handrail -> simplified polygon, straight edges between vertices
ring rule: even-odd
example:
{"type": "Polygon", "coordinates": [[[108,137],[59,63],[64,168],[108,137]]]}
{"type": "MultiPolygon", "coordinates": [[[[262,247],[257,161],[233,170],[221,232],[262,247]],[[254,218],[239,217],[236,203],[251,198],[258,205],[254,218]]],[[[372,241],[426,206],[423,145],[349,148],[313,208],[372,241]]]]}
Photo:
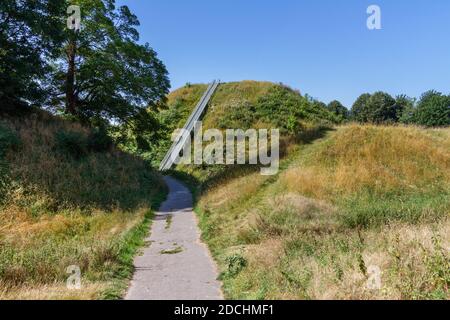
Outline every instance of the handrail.
{"type": "MultiPolygon", "coordinates": [[[[196,106],[187,121],[183,129],[184,132],[192,132],[194,129],[195,123],[198,122],[210,100],[220,83],[218,80],[214,80],[209,86],[196,106]]],[[[178,155],[184,147],[189,137],[180,133],[176,138],[160,165],[159,171],[163,171],[170,170],[174,163],[175,155],[178,155]]]]}

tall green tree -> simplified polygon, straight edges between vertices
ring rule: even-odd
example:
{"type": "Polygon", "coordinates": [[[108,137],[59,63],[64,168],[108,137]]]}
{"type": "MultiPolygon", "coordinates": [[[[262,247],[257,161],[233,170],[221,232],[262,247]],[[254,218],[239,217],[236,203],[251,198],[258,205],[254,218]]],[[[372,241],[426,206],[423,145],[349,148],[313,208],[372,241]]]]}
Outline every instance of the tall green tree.
{"type": "Polygon", "coordinates": [[[0,111],[14,112],[19,108],[34,104],[42,104],[48,96],[48,84],[49,62],[55,54],[54,49],[58,47],[61,40],[58,24],[61,20],[61,13],[64,1],[58,0],[1,0],[0,5],[0,111]]]}
{"type": "Polygon", "coordinates": [[[139,35],[136,29],[139,24],[137,17],[125,6],[116,8],[114,0],[68,0],[66,5],[78,5],[81,9],[81,28],[78,32],[65,28],[65,40],[56,65],[55,79],[54,86],[61,94],[53,101],[53,105],[61,111],[83,120],[112,120],[116,122],[125,122],[137,115],[143,109],[164,100],[170,86],[168,78],[168,73],[164,65],[158,58],[156,53],[148,44],[142,45],[138,43],[139,35]]]}
{"type": "Polygon", "coordinates": [[[402,106],[397,104],[396,100],[388,94],[383,92],[377,92],[372,95],[368,94],[364,94],[359,97],[352,108],[352,115],[354,120],[365,123],[372,123],[377,124],[398,122],[402,110],[402,106]]]}
{"type": "Polygon", "coordinates": [[[342,122],[348,119],[349,117],[349,110],[345,107],[342,104],[342,103],[336,100],[334,100],[327,105],[327,109],[334,114],[339,118],[340,122],[342,122]]]}
{"type": "Polygon", "coordinates": [[[438,92],[432,90],[427,92],[422,95],[419,101],[413,117],[415,124],[431,127],[448,126],[450,125],[450,97],[438,92]]]}
{"type": "Polygon", "coordinates": [[[368,120],[369,116],[368,115],[369,105],[369,101],[371,97],[372,96],[368,93],[363,93],[365,94],[360,95],[355,102],[352,107],[351,112],[351,116],[352,120],[364,123],[369,121],[368,120]]]}
{"type": "Polygon", "coordinates": [[[401,110],[401,114],[399,118],[399,122],[405,124],[412,124],[414,121],[414,116],[416,109],[416,100],[415,98],[411,98],[405,95],[400,95],[396,97],[397,106],[398,105],[399,105],[401,110]]]}

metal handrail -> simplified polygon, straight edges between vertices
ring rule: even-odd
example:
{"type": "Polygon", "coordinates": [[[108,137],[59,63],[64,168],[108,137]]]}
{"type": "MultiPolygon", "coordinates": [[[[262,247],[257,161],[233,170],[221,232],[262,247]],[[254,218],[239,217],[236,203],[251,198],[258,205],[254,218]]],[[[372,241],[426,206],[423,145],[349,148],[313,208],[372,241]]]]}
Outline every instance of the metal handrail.
{"type": "MultiPolygon", "coordinates": [[[[194,109],[187,121],[184,127],[184,132],[192,132],[194,129],[195,123],[199,120],[202,115],[212,96],[221,82],[215,79],[208,87],[204,94],[197,105],[194,109]]],[[[175,155],[179,154],[184,147],[189,137],[180,133],[176,138],[160,165],[159,171],[163,171],[171,169],[174,163],[175,155]]]]}

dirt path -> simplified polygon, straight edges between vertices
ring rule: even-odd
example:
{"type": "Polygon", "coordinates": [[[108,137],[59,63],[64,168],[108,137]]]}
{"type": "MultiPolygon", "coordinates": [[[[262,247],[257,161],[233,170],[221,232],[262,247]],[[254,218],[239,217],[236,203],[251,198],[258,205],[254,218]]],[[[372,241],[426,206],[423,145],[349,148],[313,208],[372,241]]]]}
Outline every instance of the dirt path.
{"type": "Polygon", "coordinates": [[[186,187],[176,180],[170,177],[164,177],[170,191],[167,201],[163,203],[152,224],[151,236],[147,239],[149,246],[144,251],[143,255],[135,258],[135,266],[136,270],[128,292],[125,298],[127,300],[202,300],[223,299],[220,287],[220,282],[216,280],[218,276],[215,264],[209,254],[208,248],[200,241],[200,234],[193,208],[192,195],[186,187]]]}

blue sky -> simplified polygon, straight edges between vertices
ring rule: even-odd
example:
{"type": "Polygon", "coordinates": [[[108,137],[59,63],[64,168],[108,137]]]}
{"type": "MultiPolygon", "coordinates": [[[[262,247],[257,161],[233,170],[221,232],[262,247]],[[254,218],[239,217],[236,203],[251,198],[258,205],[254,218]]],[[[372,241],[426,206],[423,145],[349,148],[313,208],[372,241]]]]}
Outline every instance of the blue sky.
{"type": "Polygon", "coordinates": [[[403,93],[415,97],[432,88],[450,94],[450,0],[265,0],[118,0],[117,5],[127,4],[140,20],[141,41],[150,43],[167,66],[173,89],[188,83],[208,82],[216,78],[226,81],[251,80],[265,80],[284,83],[327,103],[336,98],[349,107],[361,93],[382,90],[394,95],[403,93]],[[366,26],[367,7],[372,4],[380,5],[382,13],[382,30],[369,31],[366,26]]]}

